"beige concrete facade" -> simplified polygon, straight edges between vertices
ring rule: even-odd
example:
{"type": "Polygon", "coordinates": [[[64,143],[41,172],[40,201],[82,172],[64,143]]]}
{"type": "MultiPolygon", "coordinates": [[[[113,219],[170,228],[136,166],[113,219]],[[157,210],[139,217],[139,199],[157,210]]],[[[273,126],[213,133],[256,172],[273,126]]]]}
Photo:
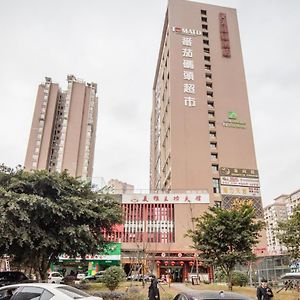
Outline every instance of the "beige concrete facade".
{"type": "Polygon", "coordinates": [[[110,192],[113,194],[122,194],[133,193],[134,191],[134,185],[129,184],[125,182],[123,182],[117,179],[110,179],[108,182],[108,187],[110,188],[110,192]]]}
{"type": "Polygon", "coordinates": [[[39,85],[31,128],[25,161],[25,169],[29,170],[42,169],[46,169],[50,171],[59,171],[68,170],[69,174],[75,177],[80,177],[87,179],[92,177],[93,170],[94,152],[97,123],[97,110],[98,106],[97,87],[96,83],[87,83],[78,79],[72,75],[68,75],[67,79],[68,83],[68,87],[66,91],[62,91],[57,84],[52,82],[51,78],[46,77],[45,82],[39,85]]]}
{"type": "Polygon", "coordinates": [[[251,121],[238,25],[236,9],[180,0],[170,0],[165,20],[153,89],[153,102],[151,120],[150,192],[171,192],[182,193],[206,190],[210,195],[210,203],[229,207],[247,201],[251,202],[257,210],[258,216],[263,216],[251,121]]]}
{"type": "Polygon", "coordinates": [[[269,254],[275,255],[278,254],[282,254],[287,249],[282,245],[277,237],[277,230],[279,222],[287,220],[287,213],[288,195],[282,195],[274,199],[274,203],[269,205],[264,208],[264,219],[266,226],[266,231],[268,250],[269,254]]]}

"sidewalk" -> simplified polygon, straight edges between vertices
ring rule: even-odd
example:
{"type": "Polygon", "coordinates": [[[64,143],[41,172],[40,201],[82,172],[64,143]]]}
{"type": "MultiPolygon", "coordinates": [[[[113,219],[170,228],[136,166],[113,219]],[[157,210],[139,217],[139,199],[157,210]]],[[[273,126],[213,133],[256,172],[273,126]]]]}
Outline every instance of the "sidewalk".
{"type": "Polygon", "coordinates": [[[171,286],[176,289],[180,291],[185,292],[195,291],[195,289],[190,288],[185,285],[185,283],[171,283],[171,286]]]}

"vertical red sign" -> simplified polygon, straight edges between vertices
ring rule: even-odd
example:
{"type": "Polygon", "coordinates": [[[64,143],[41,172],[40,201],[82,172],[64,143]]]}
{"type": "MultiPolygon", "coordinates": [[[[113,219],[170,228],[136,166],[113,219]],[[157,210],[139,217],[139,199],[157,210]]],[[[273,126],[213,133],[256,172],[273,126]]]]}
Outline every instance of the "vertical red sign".
{"type": "Polygon", "coordinates": [[[228,29],[226,15],[225,13],[221,13],[219,14],[220,32],[220,36],[222,52],[223,57],[225,57],[230,58],[231,56],[230,45],[228,29]]]}

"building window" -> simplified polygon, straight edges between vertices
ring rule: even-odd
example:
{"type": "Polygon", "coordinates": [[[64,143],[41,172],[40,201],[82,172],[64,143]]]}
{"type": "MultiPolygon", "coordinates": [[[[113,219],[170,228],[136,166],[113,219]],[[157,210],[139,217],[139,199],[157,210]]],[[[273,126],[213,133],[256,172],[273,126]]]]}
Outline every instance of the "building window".
{"type": "Polygon", "coordinates": [[[204,32],[202,33],[204,37],[208,37],[208,32],[204,32]]]}
{"type": "Polygon", "coordinates": [[[208,48],[203,48],[205,53],[210,53],[210,49],[208,48]]]}
{"type": "Polygon", "coordinates": [[[213,121],[209,121],[209,128],[215,128],[215,122],[213,121]]]}
{"type": "Polygon", "coordinates": [[[213,97],[213,92],[212,91],[208,91],[206,92],[207,96],[212,97],[213,97]]]}
{"type": "Polygon", "coordinates": [[[212,74],[210,73],[205,73],[205,77],[208,79],[212,79],[212,74]]]}
{"type": "Polygon", "coordinates": [[[208,26],[204,24],[202,24],[202,29],[207,30],[208,30],[208,26]]]}
{"type": "Polygon", "coordinates": [[[212,149],[216,149],[217,147],[217,142],[210,142],[210,148],[212,149]]]}
{"type": "Polygon", "coordinates": [[[218,172],[219,168],[220,167],[216,164],[212,164],[212,171],[214,172],[218,172]]]}
{"type": "Polygon", "coordinates": [[[213,160],[217,160],[218,158],[218,154],[216,153],[211,153],[211,159],[213,160]]]}
{"type": "Polygon", "coordinates": [[[212,85],[212,82],[206,82],[206,87],[210,88],[214,87],[212,85]]]}
{"type": "Polygon", "coordinates": [[[203,44],[208,45],[209,45],[209,40],[203,39],[203,44]]]}
{"type": "Polygon", "coordinates": [[[214,109],[214,101],[212,100],[208,100],[207,103],[208,105],[213,107],[214,109]]]}
{"type": "Polygon", "coordinates": [[[215,178],[213,178],[213,192],[216,193],[220,193],[220,188],[219,179],[215,178]]]}
{"type": "Polygon", "coordinates": [[[210,57],[208,56],[204,56],[204,60],[210,62],[210,57]]]}
{"type": "Polygon", "coordinates": [[[221,201],[215,201],[215,207],[217,207],[221,208],[221,201]]]}
{"type": "Polygon", "coordinates": [[[201,10],[201,14],[203,15],[207,15],[207,11],[205,10],[201,10]]]}
{"type": "Polygon", "coordinates": [[[210,118],[214,118],[215,114],[214,112],[208,112],[209,119],[210,118]]]}
{"type": "Polygon", "coordinates": [[[210,71],[211,70],[211,66],[207,64],[205,64],[205,70],[209,70],[210,71]]]}
{"type": "Polygon", "coordinates": [[[210,138],[216,138],[216,132],[214,131],[210,131],[209,134],[210,138]]]}
{"type": "Polygon", "coordinates": [[[207,17],[201,17],[202,22],[207,22],[207,17]]]}

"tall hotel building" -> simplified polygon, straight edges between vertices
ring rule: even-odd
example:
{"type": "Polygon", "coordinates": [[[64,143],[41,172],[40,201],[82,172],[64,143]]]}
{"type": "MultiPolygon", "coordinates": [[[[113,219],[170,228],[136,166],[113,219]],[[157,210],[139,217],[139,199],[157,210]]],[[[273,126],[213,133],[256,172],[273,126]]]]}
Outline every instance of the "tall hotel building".
{"type": "Polygon", "coordinates": [[[255,153],[243,62],[236,9],[180,0],[169,0],[162,36],[153,89],[153,100],[151,122],[151,141],[150,186],[152,192],[183,193],[189,192],[196,193],[205,190],[209,193],[209,205],[216,204],[226,208],[246,202],[254,204],[258,217],[263,217],[260,189],[255,153]]]}
{"type": "Polygon", "coordinates": [[[77,79],[72,75],[67,75],[68,87],[66,91],[62,91],[57,83],[53,83],[51,78],[46,77],[45,82],[39,85],[34,112],[25,162],[25,169],[29,170],[46,169],[50,171],[59,171],[67,170],[71,176],[87,179],[92,177],[97,121],[98,98],[97,97],[97,84],[93,83],[87,83],[81,80],[77,79]]]}
{"type": "MultiPolygon", "coordinates": [[[[263,218],[259,179],[256,162],[251,122],[236,13],[235,9],[216,6],[181,0],[169,0],[163,31],[153,88],[153,107],[151,119],[151,129],[150,194],[122,194],[122,203],[125,223],[109,235],[110,240],[122,242],[122,262],[127,268],[140,257],[149,272],[153,272],[159,277],[167,274],[171,275],[173,281],[185,281],[197,268],[205,280],[213,279],[212,268],[203,267],[192,247],[192,241],[186,237],[187,230],[194,229],[193,217],[201,216],[210,206],[218,205],[227,208],[247,202],[254,206],[259,218],[263,218]]],[[[260,255],[265,255],[267,250],[263,238],[253,251],[260,255]]]]}

